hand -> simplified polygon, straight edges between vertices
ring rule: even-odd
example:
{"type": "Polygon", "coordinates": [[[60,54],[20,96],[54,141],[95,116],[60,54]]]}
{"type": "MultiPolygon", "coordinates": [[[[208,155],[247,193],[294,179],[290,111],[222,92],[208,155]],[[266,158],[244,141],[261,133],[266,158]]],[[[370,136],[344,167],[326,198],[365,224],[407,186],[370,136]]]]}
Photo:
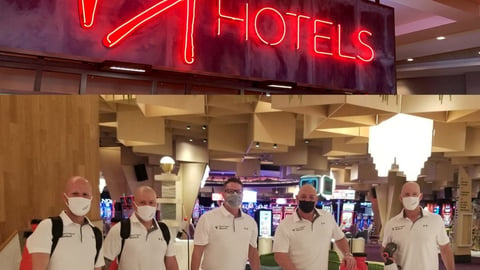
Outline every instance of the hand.
{"type": "Polygon", "coordinates": [[[356,266],[356,262],[355,258],[351,255],[345,255],[342,260],[342,264],[344,264],[345,265],[347,270],[355,270],[356,266]]]}

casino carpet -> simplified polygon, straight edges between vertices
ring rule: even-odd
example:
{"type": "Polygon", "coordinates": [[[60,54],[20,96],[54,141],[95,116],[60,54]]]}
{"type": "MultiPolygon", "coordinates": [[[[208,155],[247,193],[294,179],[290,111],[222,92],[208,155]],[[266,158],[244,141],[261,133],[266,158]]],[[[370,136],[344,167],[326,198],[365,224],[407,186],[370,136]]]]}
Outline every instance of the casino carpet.
{"type": "MultiPolygon", "coordinates": [[[[380,248],[381,248],[380,244],[367,244],[365,248],[365,250],[367,254],[367,261],[383,261],[382,256],[381,258],[380,248]]],[[[456,266],[456,270],[479,270],[480,268],[480,257],[476,257],[472,256],[471,261],[471,263],[458,263],[454,266],[456,266]]],[[[440,258],[440,270],[445,270],[445,269],[443,265],[440,258]]],[[[475,253],[476,254],[479,252],[475,253]]],[[[418,269],[413,269],[416,270],[418,269]]]]}

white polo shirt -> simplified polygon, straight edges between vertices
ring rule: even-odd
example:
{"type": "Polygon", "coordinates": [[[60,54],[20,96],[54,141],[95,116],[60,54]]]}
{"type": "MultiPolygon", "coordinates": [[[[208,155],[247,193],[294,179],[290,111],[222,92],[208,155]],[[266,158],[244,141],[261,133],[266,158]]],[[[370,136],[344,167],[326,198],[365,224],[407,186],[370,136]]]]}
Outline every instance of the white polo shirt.
{"type": "Polygon", "coordinates": [[[438,270],[439,266],[438,259],[439,245],[444,245],[450,242],[445,229],[443,221],[439,215],[431,213],[422,209],[421,217],[414,222],[405,216],[403,209],[399,214],[388,221],[385,226],[382,244],[384,248],[389,242],[393,242],[398,245],[397,256],[397,264],[406,269],[438,270]]]}
{"type": "MultiPolygon", "coordinates": [[[[50,259],[47,270],[63,270],[67,269],[72,270],[92,270],[96,267],[100,267],[104,265],[104,260],[102,250],[100,250],[96,263],[94,263],[96,252],[96,244],[95,235],[90,225],[92,225],[87,218],[87,223],[81,225],[73,222],[63,210],[60,215],[63,223],[63,235],[59,239],[56,247],[50,259]]],[[[29,235],[26,244],[30,253],[45,253],[50,254],[52,242],[52,223],[50,219],[43,219],[30,237],[29,235]]]]}
{"type": "MultiPolygon", "coordinates": [[[[168,247],[161,230],[156,222],[153,222],[151,229],[147,231],[145,227],[138,219],[134,213],[130,218],[131,230],[129,238],[125,240],[118,270],[129,270],[133,269],[140,270],[165,270],[165,265],[164,260],[165,256],[175,256],[174,237],[171,233],[171,235],[168,247]]],[[[105,239],[103,248],[105,258],[113,261],[120,253],[122,239],[120,233],[121,221],[111,228],[105,239]]]]}
{"type": "Polygon", "coordinates": [[[195,229],[194,240],[194,245],[206,245],[204,250],[202,266],[202,270],[244,270],[248,259],[249,246],[256,248],[257,244],[258,229],[255,220],[248,215],[242,212],[240,217],[235,218],[224,206],[222,206],[207,212],[201,216],[195,229]]]}
{"type": "Polygon", "coordinates": [[[289,216],[282,220],[276,230],[273,243],[273,252],[287,253],[297,270],[311,270],[328,269],[328,260],[331,241],[333,239],[336,241],[344,238],[344,234],[335,221],[333,216],[327,211],[316,209],[316,215],[313,222],[303,219],[297,213],[289,216]]]}

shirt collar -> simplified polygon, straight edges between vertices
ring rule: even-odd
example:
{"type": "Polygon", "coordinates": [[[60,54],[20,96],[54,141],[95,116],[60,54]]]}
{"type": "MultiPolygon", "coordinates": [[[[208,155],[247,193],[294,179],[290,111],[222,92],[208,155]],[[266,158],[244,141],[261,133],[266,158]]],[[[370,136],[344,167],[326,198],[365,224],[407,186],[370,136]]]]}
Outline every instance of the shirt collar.
{"type": "MultiPolygon", "coordinates": [[[[295,222],[301,221],[304,219],[299,215],[298,211],[298,207],[295,212],[294,219],[295,222]]],[[[320,212],[315,208],[314,207],[314,212],[313,221],[314,221],[319,217],[321,216],[320,212]]]]}
{"type": "MultiPolygon", "coordinates": [[[[223,204],[220,208],[220,210],[223,216],[233,216],[225,207],[223,204]]],[[[244,217],[245,213],[239,209],[240,215],[238,218],[240,218],[244,217]]]]}
{"type": "MultiPolygon", "coordinates": [[[[74,223],[66,213],[65,211],[62,211],[59,216],[60,216],[64,225],[69,225],[74,223]]],[[[84,224],[81,225],[88,224],[91,226],[93,226],[93,225],[90,220],[86,217],[84,217],[84,224]]]]}
{"type": "MultiPolygon", "coordinates": [[[[135,212],[130,216],[130,220],[134,223],[137,223],[143,226],[143,225],[136,215],[135,212]]],[[[158,229],[158,223],[154,220],[153,224],[152,222],[152,227],[156,229],[158,229]]]]}
{"type": "MultiPolygon", "coordinates": [[[[421,207],[419,207],[420,211],[420,215],[419,215],[421,219],[424,215],[423,210],[421,207]]],[[[403,218],[407,218],[405,211],[405,209],[402,210],[403,216],[403,218]]]]}

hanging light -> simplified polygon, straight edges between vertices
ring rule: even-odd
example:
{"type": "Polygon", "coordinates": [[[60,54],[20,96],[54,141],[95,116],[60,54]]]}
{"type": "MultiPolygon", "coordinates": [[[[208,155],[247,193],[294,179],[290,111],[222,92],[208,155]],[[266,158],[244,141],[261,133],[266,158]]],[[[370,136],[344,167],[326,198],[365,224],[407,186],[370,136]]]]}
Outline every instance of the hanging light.
{"type": "Polygon", "coordinates": [[[433,120],[415,116],[400,113],[376,126],[370,126],[368,151],[372,157],[379,176],[386,177],[393,164],[398,165],[398,169],[404,173],[408,181],[416,181],[419,174],[425,163],[431,154],[432,148],[433,120]]]}
{"type": "Polygon", "coordinates": [[[169,156],[165,156],[160,159],[160,166],[163,172],[170,174],[173,169],[175,162],[173,158],[169,156]]]}

